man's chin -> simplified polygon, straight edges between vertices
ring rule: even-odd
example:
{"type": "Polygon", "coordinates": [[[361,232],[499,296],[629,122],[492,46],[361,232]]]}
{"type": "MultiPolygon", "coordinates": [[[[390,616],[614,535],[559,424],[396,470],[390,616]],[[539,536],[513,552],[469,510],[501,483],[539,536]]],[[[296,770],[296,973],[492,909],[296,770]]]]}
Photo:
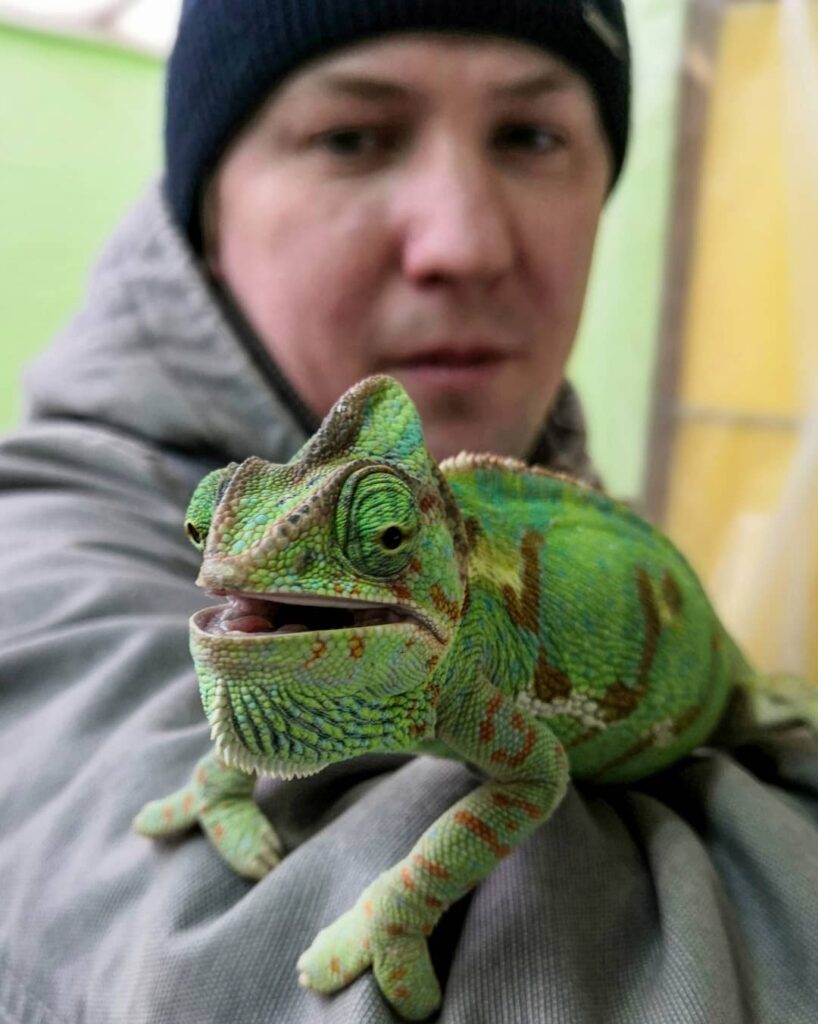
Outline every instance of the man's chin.
{"type": "Polygon", "coordinates": [[[523,430],[521,423],[496,422],[486,415],[478,413],[445,420],[432,416],[423,417],[426,442],[433,457],[439,462],[463,452],[490,453],[521,459],[530,450],[536,435],[536,429],[523,430]]]}

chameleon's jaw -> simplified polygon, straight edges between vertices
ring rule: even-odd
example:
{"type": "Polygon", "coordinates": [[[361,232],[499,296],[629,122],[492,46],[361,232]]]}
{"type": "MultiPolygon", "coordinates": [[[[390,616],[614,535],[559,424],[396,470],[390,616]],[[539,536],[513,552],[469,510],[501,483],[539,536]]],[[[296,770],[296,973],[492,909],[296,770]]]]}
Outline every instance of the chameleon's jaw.
{"type": "Polygon", "coordinates": [[[449,645],[413,613],[399,605],[276,594],[267,599],[262,595],[229,591],[227,604],[197,612],[191,619],[190,642],[202,700],[219,754],[227,763],[243,770],[286,777],[308,774],[334,762],[374,752],[406,752],[433,732],[437,690],[427,684],[449,645]]]}
{"type": "Polygon", "coordinates": [[[211,636],[249,637],[278,637],[315,632],[323,633],[350,629],[359,630],[385,626],[411,624],[427,630],[440,640],[433,623],[422,619],[415,612],[396,604],[380,604],[356,600],[277,593],[273,595],[245,592],[210,592],[228,598],[225,604],[204,609],[193,616],[192,623],[196,629],[211,636]]]}

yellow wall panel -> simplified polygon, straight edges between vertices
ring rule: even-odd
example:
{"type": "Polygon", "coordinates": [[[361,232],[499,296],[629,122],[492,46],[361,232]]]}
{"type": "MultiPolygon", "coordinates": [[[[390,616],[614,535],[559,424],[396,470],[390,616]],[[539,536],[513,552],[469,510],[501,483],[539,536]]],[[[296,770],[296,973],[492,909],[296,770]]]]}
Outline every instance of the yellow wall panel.
{"type": "Polygon", "coordinates": [[[666,527],[699,572],[729,628],[761,668],[803,671],[818,681],[818,245],[818,4],[815,0],[726,3],[706,134],[679,388],[679,423],[674,443],[666,527]]]}
{"type": "Polygon", "coordinates": [[[767,517],[773,514],[777,506],[796,444],[794,434],[789,431],[706,425],[692,423],[682,427],[677,436],[666,528],[700,573],[711,579],[717,574],[726,549],[732,545],[731,534],[736,520],[747,514],[756,517],[767,517]]]}
{"type": "Polygon", "coordinates": [[[726,13],[711,99],[711,106],[702,173],[699,213],[696,228],[696,249],[687,314],[687,335],[684,347],[682,389],[685,404],[709,407],[728,405],[741,411],[782,413],[791,411],[797,398],[797,373],[788,339],[792,336],[791,272],[785,184],[786,166],[780,138],[783,106],[782,49],[778,27],[778,3],[738,4],[726,13]]]}

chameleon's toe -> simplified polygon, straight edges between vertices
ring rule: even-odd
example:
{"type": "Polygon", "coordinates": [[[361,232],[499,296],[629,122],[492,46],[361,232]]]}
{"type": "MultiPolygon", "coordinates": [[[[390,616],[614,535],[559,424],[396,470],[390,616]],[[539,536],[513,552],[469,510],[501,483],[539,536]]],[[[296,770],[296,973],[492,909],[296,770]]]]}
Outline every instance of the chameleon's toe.
{"type": "Polygon", "coordinates": [[[356,908],[339,917],[334,923],[320,931],[309,948],[298,960],[299,982],[301,986],[325,994],[334,993],[349,984],[373,964],[368,929],[363,927],[356,908]]]}
{"type": "Polygon", "coordinates": [[[440,987],[431,962],[426,938],[421,935],[398,936],[375,952],[373,965],[375,977],[384,996],[399,1014],[407,1020],[416,1021],[426,1020],[439,1006],[442,998],[440,987]]]}
{"type": "Polygon", "coordinates": [[[138,833],[149,838],[160,838],[184,831],[192,827],[197,822],[197,809],[195,796],[190,788],[184,787],[164,799],[152,801],[145,805],[133,820],[133,827],[138,833]]]}
{"type": "Polygon", "coordinates": [[[280,863],[283,852],[280,841],[273,827],[251,798],[234,798],[220,802],[204,811],[201,816],[201,824],[221,855],[236,872],[245,877],[257,880],[262,878],[280,863]]]}
{"type": "Polygon", "coordinates": [[[441,991],[430,960],[426,938],[422,935],[403,933],[398,935],[393,928],[381,933],[363,905],[354,909],[320,932],[310,947],[300,958],[297,965],[300,985],[323,994],[331,994],[346,986],[371,966],[383,996],[404,1019],[416,1021],[424,1020],[437,1009],[441,1001],[441,991]]]}

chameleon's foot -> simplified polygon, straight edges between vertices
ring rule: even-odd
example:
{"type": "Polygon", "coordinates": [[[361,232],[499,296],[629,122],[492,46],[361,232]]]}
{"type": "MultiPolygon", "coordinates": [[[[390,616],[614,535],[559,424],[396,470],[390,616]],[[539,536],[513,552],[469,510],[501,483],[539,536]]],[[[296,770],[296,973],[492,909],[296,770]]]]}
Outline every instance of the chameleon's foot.
{"type": "Polygon", "coordinates": [[[254,777],[225,765],[211,752],[197,764],[191,783],[164,799],[147,803],[134,820],[134,828],[141,834],[151,838],[168,837],[200,824],[220,854],[238,874],[253,879],[261,879],[280,862],[282,854],[281,844],[273,828],[253,800],[254,777]]]}
{"type": "Polygon", "coordinates": [[[370,900],[361,900],[356,906],[318,934],[310,947],[298,960],[299,984],[323,994],[331,994],[346,986],[371,966],[383,996],[404,1019],[415,1021],[425,1020],[440,1006],[441,991],[431,963],[426,936],[379,920],[370,900]]]}

